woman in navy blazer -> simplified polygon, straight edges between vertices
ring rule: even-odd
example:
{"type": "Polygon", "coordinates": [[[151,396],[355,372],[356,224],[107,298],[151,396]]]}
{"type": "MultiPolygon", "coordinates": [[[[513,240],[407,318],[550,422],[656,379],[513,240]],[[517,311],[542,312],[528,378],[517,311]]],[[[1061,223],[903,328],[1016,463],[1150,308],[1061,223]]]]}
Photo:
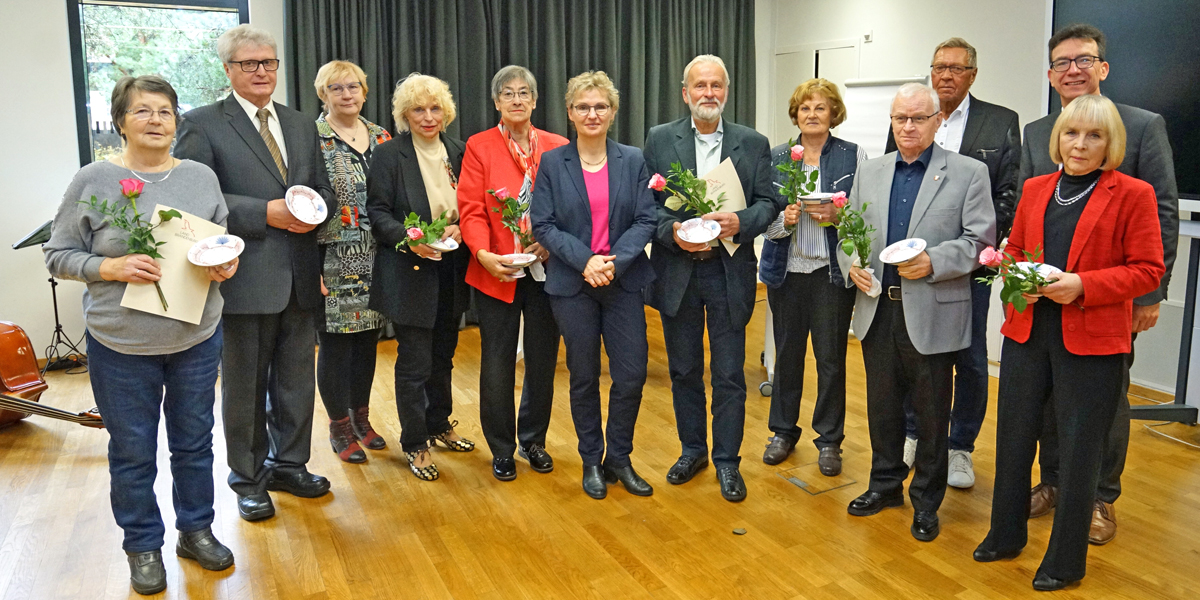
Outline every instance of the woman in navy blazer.
{"type": "Polygon", "coordinates": [[[569,80],[565,106],[579,136],[574,143],[544,153],[532,197],[531,211],[534,235],[549,252],[545,290],[565,342],[570,380],[570,402],[583,464],[583,489],[590,496],[599,500],[607,495],[606,483],[620,481],[629,492],[642,496],[652,495],[652,488],[632,468],[629,457],[647,371],[648,349],[642,291],[655,277],[644,250],[656,226],[655,203],[648,187],[649,175],[640,149],[609,141],[606,135],[619,106],[619,93],[603,71],[584,73],[569,80]],[[611,380],[607,434],[602,426],[600,404],[600,350],[602,338],[608,354],[611,380]]]}

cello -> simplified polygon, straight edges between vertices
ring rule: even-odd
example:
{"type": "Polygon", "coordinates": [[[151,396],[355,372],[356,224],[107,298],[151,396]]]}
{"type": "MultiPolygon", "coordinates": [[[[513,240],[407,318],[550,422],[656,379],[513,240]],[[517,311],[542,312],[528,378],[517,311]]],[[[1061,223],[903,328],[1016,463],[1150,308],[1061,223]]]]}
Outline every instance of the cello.
{"type": "Polygon", "coordinates": [[[0,428],[10,425],[33,414],[73,422],[92,428],[103,428],[104,424],[96,409],[80,413],[74,413],[44,405],[39,403],[40,397],[49,387],[40,373],[32,344],[23,329],[11,322],[0,321],[0,428]]]}

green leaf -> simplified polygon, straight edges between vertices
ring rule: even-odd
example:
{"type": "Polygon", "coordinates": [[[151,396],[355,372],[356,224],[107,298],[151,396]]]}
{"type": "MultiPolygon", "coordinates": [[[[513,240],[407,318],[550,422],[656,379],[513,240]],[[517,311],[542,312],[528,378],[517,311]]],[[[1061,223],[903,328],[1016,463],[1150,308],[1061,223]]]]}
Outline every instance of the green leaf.
{"type": "Polygon", "coordinates": [[[174,209],[168,210],[162,210],[158,211],[160,218],[160,222],[166,222],[173,218],[182,218],[181,214],[178,210],[174,209]]]}
{"type": "Polygon", "coordinates": [[[841,247],[844,253],[848,256],[852,256],[855,250],[855,245],[852,240],[847,239],[841,243],[841,247]]]}
{"type": "Polygon", "coordinates": [[[1024,296],[1019,295],[1013,299],[1012,304],[1015,310],[1019,313],[1023,313],[1028,303],[1024,296]]]}

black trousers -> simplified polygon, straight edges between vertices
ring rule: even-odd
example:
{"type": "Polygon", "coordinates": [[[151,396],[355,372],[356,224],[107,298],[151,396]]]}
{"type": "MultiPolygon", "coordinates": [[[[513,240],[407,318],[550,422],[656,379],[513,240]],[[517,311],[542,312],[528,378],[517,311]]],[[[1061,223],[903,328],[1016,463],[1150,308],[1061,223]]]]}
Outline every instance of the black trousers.
{"type": "Polygon", "coordinates": [[[740,449],[744,435],[746,391],[745,374],[745,324],[735,325],[730,317],[724,258],[693,262],[693,273],[675,316],[661,314],[677,429],[684,456],[704,457],[708,455],[708,406],[704,379],[705,329],[707,325],[712,393],[712,462],[719,467],[739,467],[740,449]]]}
{"type": "Polygon", "coordinates": [[[944,497],[948,472],[948,430],[952,397],[954,352],[925,355],[918,352],[911,342],[904,317],[902,303],[881,297],[868,333],[862,342],[867,384],[867,405],[872,453],[870,490],[887,495],[902,491],[908,469],[903,460],[905,429],[904,401],[906,396],[911,398],[921,442],[918,446],[914,473],[910,488],[910,497],[915,510],[937,511],[944,497]]]}
{"type": "Polygon", "coordinates": [[[1063,344],[1060,308],[1044,299],[1036,305],[1030,338],[1023,344],[1006,338],[1003,342],[997,413],[997,456],[990,531],[983,545],[990,550],[1007,551],[1026,546],[1031,471],[1046,403],[1052,403],[1057,417],[1060,455],[1059,491],[1050,541],[1039,571],[1062,580],[1077,580],[1085,576],[1089,529],[1105,434],[1111,427],[1121,384],[1123,355],[1082,356],[1069,353],[1063,344]]]}
{"type": "Polygon", "coordinates": [[[480,337],[480,421],[487,443],[494,457],[502,458],[511,457],[517,448],[513,435],[523,448],[533,444],[544,446],[551,415],[554,391],[554,382],[560,335],[543,284],[528,276],[518,280],[513,302],[508,303],[480,292],[475,294],[480,337]],[[513,403],[517,346],[522,328],[522,316],[524,320],[523,360],[525,365],[519,415],[513,403]]]}
{"type": "MultiPolygon", "coordinates": [[[[1101,467],[1095,497],[1109,503],[1115,503],[1121,493],[1121,476],[1124,470],[1129,442],[1131,413],[1128,395],[1130,380],[1129,372],[1134,361],[1134,352],[1122,356],[1121,373],[1122,379],[1113,422],[1106,436],[1102,451],[1101,467]]],[[[1039,463],[1042,484],[1059,486],[1059,446],[1058,425],[1053,402],[1047,402],[1040,442],[1039,463]]],[[[1136,341],[1137,334],[1133,333],[1132,340],[1136,341]]]]}
{"type": "Polygon", "coordinates": [[[438,271],[439,282],[438,303],[434,324],[431,328],[396,325],[397,357],[394,370],[397,411],[402,430],[400,440],[403,452],[415,452],[427,447],[430,436],[442,433],[451,428],[449,420],[453,408],[452,393],[452,378],[453,360],[459,337],[458,321],[461,315],[455,311],[454,284],[454,265],[451,261],[437,262],[430,261],[438,271]]]}
{"type": "Polygon", "coordinates": [[[368,405],[376,366],[377,347],[380,329],[373,329],[352,333],[332,333],[318,330],[319,346],[317,361],[317,386],[329,418],[335,420],[346,418],[351,411],[368,405]]]}
{"type": "Polygon", "coordinates": [[[566,346],[566,357],[570,378],[570,407],[578,439],[578,449],[584,466],[608,465],[614,467],[629,466],[633,444],[634,430],[647,374],[648,352],[644,307],[641,293],[625,291],[616,281],[599,289],[585,285],[580,293],[570,297],[550,296],[551,306],[566,346]],[[609,359],[610,384],[607,427],[602,427],[600,388],[601,366],[600,351],[602,342],[609,359]]]}
{"type": "Polygon", "coordinates": [[[825,267],[810,273],[787,273],[780,288],[768,288],[768,298],[773,314],[773,330],[776,349],[774,388],[771,398],[768,426],[773,433],[794,443],[798,441],[803,429],[797,426],[804,384],[805,363],[810,333],[817,367],[817,393],[811,426],[818,436],[814,442],[818,448],[839,447],[843,440],[846,409],[846,373],[845,362],[849,330],[857,289],[836,285],[830,281],[829,268],[825,267]]]}
{"type": "Polygon", "coordinates": [[[313,313],[300,308],[294,294],[282,312],[271,314],[227,314],[223,316],[224,341],[221,378],[223,423],[230,469],[228,484],[239,495],[264,493],[271,472],[292,473],[304,470],[310,456],[312,424],[315,396],[314,353],[316,327],[313,313]]]}

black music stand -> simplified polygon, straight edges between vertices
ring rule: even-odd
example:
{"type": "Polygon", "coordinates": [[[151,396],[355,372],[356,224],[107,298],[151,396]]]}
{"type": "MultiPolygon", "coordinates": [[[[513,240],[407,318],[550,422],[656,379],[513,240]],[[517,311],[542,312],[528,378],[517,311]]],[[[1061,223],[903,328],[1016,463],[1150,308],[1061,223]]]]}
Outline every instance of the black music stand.
{"type": "MultiPolygon", "coordinates": [[[[87,372],[87,359],[85,354],[78,348],[78,344],[82,342],[82,335],[79,342],[72,342],[65,334],[59,318],[56,290],[58,283],[52,275],[48,280],[51,286],[53,306],[55,319],[55,328],[51,342],[45,352],[46,363],[42,370],[43,377],[48,370],[68,369],[68,374],[77,374],[87,372]],[[64,346],[66,351],[60,350],[60,346],[64,346]]],[[[51,233],[52,221],[48,221],[11,246],[14,250],[36,245],[42,245],[49,241],[51,233]]]]}

